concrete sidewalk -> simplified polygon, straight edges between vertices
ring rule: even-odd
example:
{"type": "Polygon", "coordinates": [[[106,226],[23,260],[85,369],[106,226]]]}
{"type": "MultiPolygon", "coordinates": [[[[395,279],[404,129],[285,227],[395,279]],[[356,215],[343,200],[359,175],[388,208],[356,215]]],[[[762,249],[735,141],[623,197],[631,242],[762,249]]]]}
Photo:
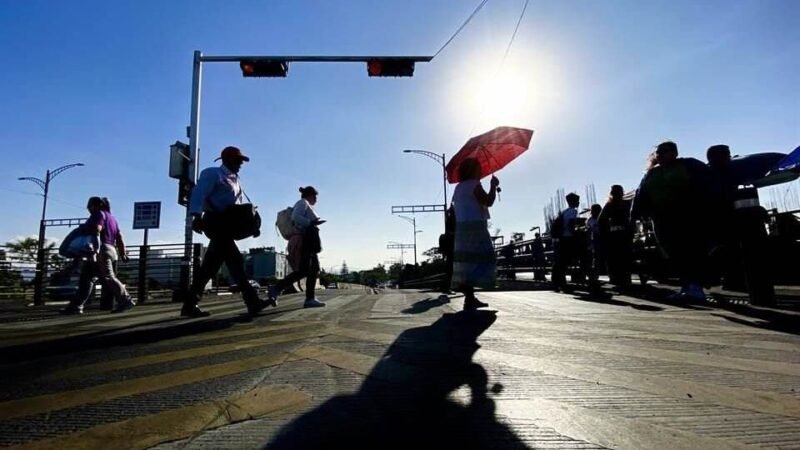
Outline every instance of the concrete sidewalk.
{"type": "Polygon", "coordinates": [[[389,290],[377,295],[360,292],[324,292],[327,308],[303,309],[299,295],[282,297],[280,307],[249,318],[239,296],[211,299],[203,304],[215,314],[207,319],[186,320],[178,317],[179,304],[149,304],[118,315],[96,311],[82,316],[60,317],[54,308],[36,308],[36,320],[13,320],[9,312],[0,326],[1,393],[0,398],[0,446],[11,448],[315,448],[554,448],[589,449],[800,448],[800,323],[796,312],[711,304],[681,305],[625,297],[601,298],[545,292],[491,292],[480,297],[491,304],[490,310],[461,314],[461,297],[442,298],[423,292],[389,290]]]}

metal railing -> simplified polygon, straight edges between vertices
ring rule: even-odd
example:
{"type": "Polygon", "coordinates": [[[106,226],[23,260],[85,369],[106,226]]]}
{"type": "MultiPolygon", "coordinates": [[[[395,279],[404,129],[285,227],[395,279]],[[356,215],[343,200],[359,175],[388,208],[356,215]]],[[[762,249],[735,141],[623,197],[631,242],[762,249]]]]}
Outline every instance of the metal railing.
{"type": "MultiPolygon", "coordinates": [[[[185,265],[184,256],[184,243],[141,246],[128,246],[129,261],[117,261],[117,276],[125,285],[130,294],[140,302],[145,302],[154,296],[167,295],[180,288],[181,268],[185,265]]],[[[0,301],[29,302],[34,299],[37,264],[35,252],[21,252],[5,246],[0,246],[0,301]]],[[[45,251],[45,274],[42,285],[42,297],[47,301],[70,301],[77,294],[79,277],[85,261],[75,260],[58,255],[58,250],[54,248],[45,251]]],[[[201,244],[194,244],[193,254],[197,261],[202,255],[203,249],[201,244]]],[[[101,283],[97,283],[96,294],[102,291],[101,283]]],[[[196,261],[195,268],[200,264],[196,261]]]]}

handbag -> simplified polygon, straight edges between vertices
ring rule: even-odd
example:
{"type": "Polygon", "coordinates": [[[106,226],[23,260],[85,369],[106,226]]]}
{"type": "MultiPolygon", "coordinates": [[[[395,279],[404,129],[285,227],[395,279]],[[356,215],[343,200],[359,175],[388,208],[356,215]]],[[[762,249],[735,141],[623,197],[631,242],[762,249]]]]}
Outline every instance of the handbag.
{"type": "Polygon", "coordinates": [[[208,238],[231,238],[235,240],[240,240],[251,237],[259,237],[262,220],[256,206],[252,204],[248,195],[242,190],[243,194],[250,203],[236,204],[231,205],[223,211],[218,213],[208,211],[205,215],[206,228],[205,233],[208,238]]]}

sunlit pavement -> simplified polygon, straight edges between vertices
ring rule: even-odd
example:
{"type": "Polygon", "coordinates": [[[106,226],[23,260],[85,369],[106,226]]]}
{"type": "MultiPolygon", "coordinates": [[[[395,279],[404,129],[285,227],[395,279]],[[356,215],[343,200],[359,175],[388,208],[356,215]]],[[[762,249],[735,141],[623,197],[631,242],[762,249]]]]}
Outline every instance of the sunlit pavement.
{"type": "Polygon", "coordinates": [[[83,316],[59,317],[56,307],[12,310],[0,315],[2,390],[0,401],[0,447],[21,448],[269,448],[557,448],[581,449],[800,448],[800,318],[795,312],[721,307],[716,304],[669,304],[620,296],[601,298],[541,291],[484,293],[480,298],[490,304],[488,310],[461,314],[462,297],[439,298],[437,293],[387,290],[378,295],[355,289],[324,292],[325,308],[303,309],[300,295],[283,296],[279,306],[250,319],[239,297],[211,297],[201,305],[213,313],[208,319],[179,319],[179,304],[164,303],[139,306],[122,315],[91,310],[83,316]]]}

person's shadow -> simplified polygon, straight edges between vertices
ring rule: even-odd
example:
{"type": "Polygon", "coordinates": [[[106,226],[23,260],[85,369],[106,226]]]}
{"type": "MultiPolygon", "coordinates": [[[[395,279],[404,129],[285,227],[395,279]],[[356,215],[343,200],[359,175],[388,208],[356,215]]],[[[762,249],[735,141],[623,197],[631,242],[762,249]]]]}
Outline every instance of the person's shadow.
{"type": "MultiPolygon", "coordinates": [[[[356,393],[334,397],[313,410],[302,415],[283,427],[264,448],[269,449],[332,449],[336,448],[359,449],[524,449],[528,448],[510,428],[496,419],[494,401],[489,397],[488,377],[484,368],[471,360],[479,346],[475,341],[497,318],[493,312],[477,311],[466,313],[446,314],[429,326],[406,330],[393,342],[356,393]],[[470,400],[462,402],[448,397],[462,386],[469,387],[470,400]]],[[[496,384],[490,391],[499,393],[503,386],[496,384]]]]}

